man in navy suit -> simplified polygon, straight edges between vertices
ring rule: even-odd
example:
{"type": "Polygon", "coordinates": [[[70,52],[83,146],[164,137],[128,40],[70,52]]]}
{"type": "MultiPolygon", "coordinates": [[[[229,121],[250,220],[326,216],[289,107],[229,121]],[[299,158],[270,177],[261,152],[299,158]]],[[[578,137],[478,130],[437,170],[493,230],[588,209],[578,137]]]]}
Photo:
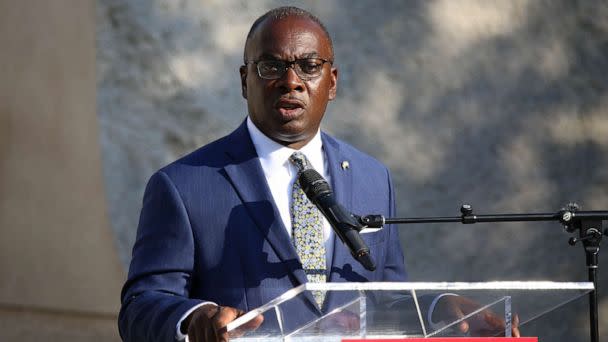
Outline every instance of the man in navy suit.
{"type": "MultiPolygon", "coordinates": [[[[153,175],[147,186],[128,278],[123,290],[119,326],[123,340],[173,340],[190,331],[190,340],[207,340],[224,337],[216,331],[244,312],[257,307],[307,280],[291,238],[288,191],[295,180],[296,172],[286,159],[295,151],[302,151],[315,169],[329,180],[338,201],[353,213],[376,213],[394,217],[394,194],[389,173],[382,164],[350,146],[321,132],[320,125],[328,103],[336,97],[338,72],[334,65],[333,47],[329,34],[319,20],[304,10],[288,7],[270,11],[255,22],[248,36],[244,53],[244,65],[240,68],[242,93],[248,104],[248,119],[232,133],[163,168],[153,175]]],[[[327,281],[404,281],[406,277],[402,251],[396,229],[390,226],[376,233],[362,234],[376,264],[376,271],[367,271],[358,263],[325,222],[324,227],[327,264],[327,281]]],[[[323,309],[310,299],[301,310],[319,313],[323,309]]],[[[331,307],[331,294],[324,305],[331,307]]]]}
{"type": "MultiPolygon", "coordinates": [[[[145,192],[136,241],[127,281],[123,288],[119,327],[122,338],[129,341],[166,341],[183,339],[188,334],[190,341],[227,340],[226,324],[248,311],[307,281],[292,239],[289,192],[296,178],[297,170],[287,159],[296,151],[303,152],[313,167],[330,181],[338,202],[353,213],[372,213],[394,217],[394,193],[388,169],[375,159],[320,131],[320,125],[328,103],[336,97],[338,72],[335,66],[332,42],[323,24],[308,12],[292,7],[284,7],[267,12],[253,24],[245,44],[244,63],[240,68],[242,94],[248,105],[248,117],[234,132],[193,152],[156,172],[150,179],[145,192]]],[[[323,227],[327,282],[406,281],[406,273],[397,230],[389,225],[381,231],[360,235],[369,247],[376,266],[375,271],[368,271],[356,262],[325,220],[323,227]]],[[[312,297],[303,299],[297,315],[319,315],[336,303],[337,299],[330,294],[321,308],[312,297]]],[[[262,323],[259,317],[250,324],[255,327],[262,323]]]]}

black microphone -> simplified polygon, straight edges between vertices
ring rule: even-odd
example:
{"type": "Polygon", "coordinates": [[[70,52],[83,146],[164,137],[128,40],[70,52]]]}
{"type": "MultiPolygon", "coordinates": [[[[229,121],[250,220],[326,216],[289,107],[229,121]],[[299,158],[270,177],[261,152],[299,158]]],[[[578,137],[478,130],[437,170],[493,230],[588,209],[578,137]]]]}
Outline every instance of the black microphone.
{"type": "Polygon", "coordinates": [[[359,234],[359,232],[362,228],[361,224],[343,207],[335,200],[331,187],[323,177],[315,169],[306,169],[300,173],[299,180],[301,187],[311,202],[315,204],[329,222],[331,226],[340,239],[349,249],[354,258],[366,269],[373,272],[376,268],[370,254],[369,249],[359,234]]]}

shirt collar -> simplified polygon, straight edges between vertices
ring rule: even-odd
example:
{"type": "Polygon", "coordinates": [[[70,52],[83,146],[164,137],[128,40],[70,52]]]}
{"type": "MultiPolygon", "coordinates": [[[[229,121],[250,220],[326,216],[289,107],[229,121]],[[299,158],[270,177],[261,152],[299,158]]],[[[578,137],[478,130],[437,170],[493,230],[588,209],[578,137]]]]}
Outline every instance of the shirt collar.
{"type": "MultiPolygon", "coordinates": [[[[277,167],[290,165],[288,159],[296,150],[282,145],[269,138],[258,129],[248,116],[246,122],[249,133],[259,158],[264,166],[272,166],[277,167]]],[[[304,154],[315,169],[319,172],[324,173],[324,163],[321,134],[319,129],[312,140],[302,147],[299,151],[304,154]]]]}

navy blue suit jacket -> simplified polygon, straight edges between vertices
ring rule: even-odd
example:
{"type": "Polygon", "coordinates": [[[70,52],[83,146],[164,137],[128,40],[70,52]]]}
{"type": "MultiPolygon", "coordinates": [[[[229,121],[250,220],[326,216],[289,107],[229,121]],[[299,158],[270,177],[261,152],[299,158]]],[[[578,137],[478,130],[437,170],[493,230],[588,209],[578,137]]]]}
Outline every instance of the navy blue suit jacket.
{"type": "MultiPolygon", "coordinates": [[[[260,306],[288,290],[305,282],[306,276],[275,205],[245,123],[232,133],[203,147],[156,172],[150,179],[145,192],[138,230],[128,277],[122,292],[122,305],[119,317],[119,330],[124,341],[174,341],[176,323],[187,310],[202,301],[211,301],[247,311],[260,306]]],[[[381,163],[346,144],[322,133],[323,148],[326,154],[334,192],[338,202],[355,214],[381,214],[389,217],[394,216],[394,194],[389,172],[381,163]],[[342,161],[348,161],[350,168],[341,167],[342,161]]],[[[375,272],[367,271],[355,260],[336,236],[328,279],[332,282],[403,281],[407,278],[397,230],[390,225],[380,231],[361,235],[370,249],[377,267],[375,272]]],[[[298,316],[317,315],[321,312],[311,296],[299,304],[298,316]]],[[[326,299],[325,309],[329,309],[337,303],[339,297],[330,295],[326,299]]]]}

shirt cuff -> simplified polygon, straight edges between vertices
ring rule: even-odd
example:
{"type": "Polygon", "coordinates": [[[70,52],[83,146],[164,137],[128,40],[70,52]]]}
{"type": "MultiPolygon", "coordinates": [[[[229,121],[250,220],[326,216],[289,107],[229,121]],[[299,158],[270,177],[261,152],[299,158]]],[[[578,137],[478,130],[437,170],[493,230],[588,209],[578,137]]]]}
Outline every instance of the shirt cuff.
{"type": "Polygon", "coordinates": [[[183,341],[185,340],[187,342],[187,334],[183,334],[180,328],[183,321],[185,319],[194,311],[200,307],[204,305],[211,304],[217,306],[219,306],[215,303],[210,301],[206,301],[194,306],[184,313],[180,319],[179,320],[176,326],[176,340],[179,341],[183,341]]]}
{"type": "Polygon", "coordinates": [[[439,301],[442,298],[446,296],[458,296],[457,294],[451,293],[443,293],[434,298],[429,308],[427,315],[427,322],[428,320],[430,326],[432,330],[437,330],[445,326],[446,325],[443,321],[439,322],[433,322],[432,318],[434,310],[436,305],[439,301]]]}

